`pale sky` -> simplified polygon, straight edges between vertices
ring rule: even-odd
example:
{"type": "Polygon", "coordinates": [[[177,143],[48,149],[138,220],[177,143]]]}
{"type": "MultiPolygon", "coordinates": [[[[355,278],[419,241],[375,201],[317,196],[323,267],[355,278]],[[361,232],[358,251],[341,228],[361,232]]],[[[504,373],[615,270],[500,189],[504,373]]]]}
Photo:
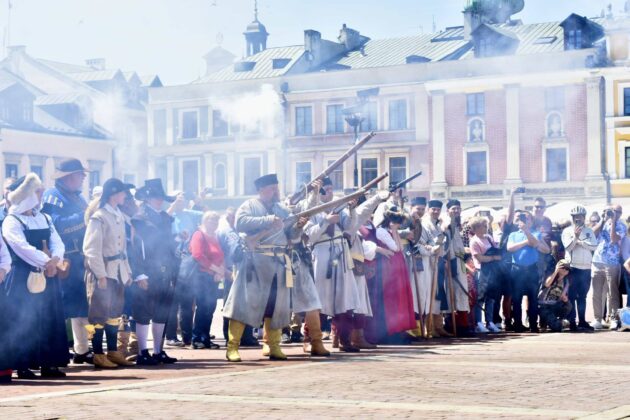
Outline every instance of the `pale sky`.
{"type": "MultiPolygon", "coordinates": [[[[242,33],[249,22],[253,21],[253,0],[0,0],[0,23],[3,27],[4,40],[2,45],[27,45],[27,53],[37,57],[78,64],[89,58],[106,58],[108,67],[134,70],[141,74],[159,74],[165,84],[186,84],[204,74],[205,68],[202,56],[216,44],[217,34],[222,34],[222,46],[240,57],[243,53],[245,43],[242,33]],[[7,29],[10,3],[12,3],[10,32],[7,29]]],[[[320,31],[325,39],[335,40],[343,23],[374,39],[386,38],[432,32],[433,18],[438,30],[462,24],[463,0],[259,0],[259,19],[270,33],[268,47],[303,44],[303,29],[314,29],[320,31]]],[[[599,15],[603,7],[612,2],[614,12],[623,9],[624,0],[525,0],[525,10],[514,16],[527,23],[561,20],[573,12],[590,17],[599,15]]]]}

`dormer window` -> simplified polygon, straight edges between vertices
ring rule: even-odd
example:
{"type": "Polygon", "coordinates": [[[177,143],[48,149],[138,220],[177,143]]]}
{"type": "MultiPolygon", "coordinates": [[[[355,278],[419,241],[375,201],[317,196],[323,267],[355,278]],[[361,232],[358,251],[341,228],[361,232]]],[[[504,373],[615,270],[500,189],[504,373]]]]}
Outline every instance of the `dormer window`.
{"type": "Polygon", "coordinates": [[[282,69],[286,67],[289,63],[292,60],[285,58],[276,58],[272,60],[272,68],[275,69],[282,69]]]}
{"type": "Polygon", "coordinates": [[[573,50],[582,49],[583,41],[582,32],[581,28],[567,31],[566,50],[573,50]]]}
{"type": "Polygon", "coordinates": [[[22,120],[25,122],[32,122],[33,118],[33,106],[32,102],[26,102],[22,103],[22,120]]]}

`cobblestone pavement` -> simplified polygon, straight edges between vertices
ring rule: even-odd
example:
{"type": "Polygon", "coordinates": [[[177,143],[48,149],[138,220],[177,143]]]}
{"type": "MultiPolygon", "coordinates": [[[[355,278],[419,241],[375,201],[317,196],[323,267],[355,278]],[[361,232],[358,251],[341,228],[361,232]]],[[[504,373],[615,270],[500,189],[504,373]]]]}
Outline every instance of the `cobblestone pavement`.
{"type": "Polygon", "coordinates": [[[71,366],[67,380],[32,382],[17,381],[1,388],[0,413],[4,419],[29,418],[45,419],[150,418],[334,418],[581,418],[622,418],[630,415],[630,401],[624,395],[630,371],[630,333],[599,332],[587,334],[498,335],[482,339],[436,340],[403,347],[388,346],[354,355],[336,353],[329,359],[310,360],[297,345],[283,347],[292,358],[287,362],[271,362],[261,357],[259,348],[242,350],[243,364],[229,364],[224,361],[224,350],[178,350],[168,352],[181,359],[176,365],[148,369],[132,368],[110,371],[95,371],[89,367],[71,366]]]}

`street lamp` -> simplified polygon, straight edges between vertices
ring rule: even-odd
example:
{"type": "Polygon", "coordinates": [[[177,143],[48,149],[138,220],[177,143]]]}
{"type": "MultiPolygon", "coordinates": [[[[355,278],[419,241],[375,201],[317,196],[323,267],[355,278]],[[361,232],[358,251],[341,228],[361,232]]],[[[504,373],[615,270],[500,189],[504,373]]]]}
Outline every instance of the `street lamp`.
{"type": "MultiPolygon", "coordinates": [[[[354,143],[356,144],[359,140],[359,128],[360,124],[364,121],[361,110],[362,106],[357,106],[344,109],[343,112],[346,115],[345,120],[353,129],[354,135],[354,143]]],[[[354,158],[353,187],[358,190],[358,158],[357,153],[354,153],[354,158]]]]}
{"type": "MultiPolygon", "coordinates": [[[[353,130],[354,136],[354,143],[356,144],[359,140],[359,128],[362,122],[365,120],[366,106],[370,97],[379,95],[379,88],[371,88],[368,89],[357,91],[357,98],[355,106],[348,107],[343,109],[342,112],[345,116],[345,120],[353,130]]],[[[359,187],[359,173],[358,156],[355,152],[354,157],[353,188],[358,189],[359,187]]]]}

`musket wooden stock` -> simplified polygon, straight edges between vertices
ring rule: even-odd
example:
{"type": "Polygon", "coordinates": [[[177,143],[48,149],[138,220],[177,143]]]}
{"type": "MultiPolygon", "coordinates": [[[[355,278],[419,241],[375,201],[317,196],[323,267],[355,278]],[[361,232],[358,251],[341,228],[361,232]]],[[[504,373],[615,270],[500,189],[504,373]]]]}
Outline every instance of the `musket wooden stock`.
{"type": "Polygon", "coordinates": [[[316,181],[321,180],[329,176],[349,158],[368,142],[371,138],[375,136],[375,132],[371,132],[357,142],[339,158],[330,165],[321,173],[307,184],[302,186],[299,190],[289,197],[289,201],[291,205],[294,205],[304,198],[308,192],[312,190],[311,184],[316,181]]]}

